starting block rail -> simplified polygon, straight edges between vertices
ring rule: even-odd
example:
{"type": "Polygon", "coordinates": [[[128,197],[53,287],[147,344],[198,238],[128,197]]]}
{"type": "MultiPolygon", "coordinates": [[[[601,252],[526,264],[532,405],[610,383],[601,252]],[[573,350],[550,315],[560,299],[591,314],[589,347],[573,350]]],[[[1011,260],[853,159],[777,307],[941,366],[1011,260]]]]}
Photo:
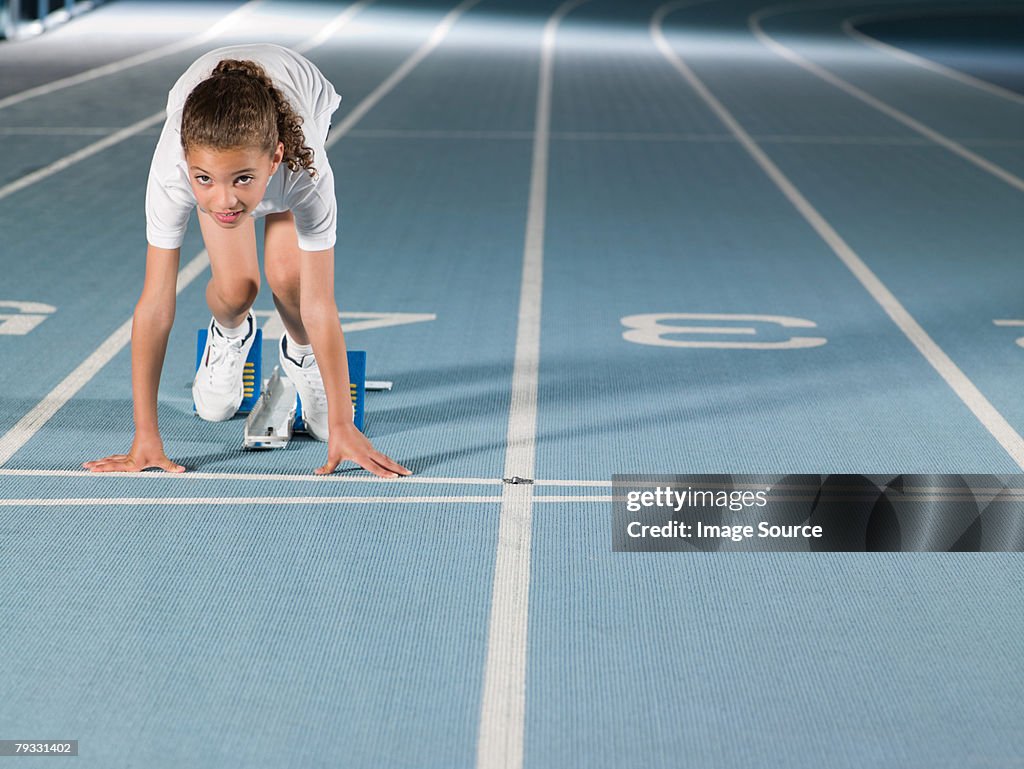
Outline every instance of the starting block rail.
{"type": "Polygon", "coordinates": [[[294,385],[286,378],[281,377],[279,367],[275,366],[271,376],[264,386],[262,394],[247,417],[244,428],[243,444],[245,448],[281,448],[287,446],[293,435],[295,424],[298,397],[294,385]]]}

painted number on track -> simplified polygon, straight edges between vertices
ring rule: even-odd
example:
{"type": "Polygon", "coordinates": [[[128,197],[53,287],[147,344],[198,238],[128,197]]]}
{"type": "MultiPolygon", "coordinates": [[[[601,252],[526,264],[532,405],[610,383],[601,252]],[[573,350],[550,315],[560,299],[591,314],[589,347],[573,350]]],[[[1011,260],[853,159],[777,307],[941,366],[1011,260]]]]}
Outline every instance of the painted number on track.
{"type": "Polygon", "coordinates": [[[47,304],[32,302],[0,300],[0,335],[26,335],[41,323],[51,314],[56,311],[56,307],[47,304]]]}
{"type": "MultiPolygon", "coordinates": [[[[1018,319],[996,319],[992,321],[995,326],[1002,327],[1006,327],[1017,328],[1024,327],[1024,320],[1018,319]]],[[[1024,348],[1024,337],[1020,337],[1015,340],[1017,345],[1024,348]]]]}
{"type": "MultiPolygon", "coordinates": [[[[418,323],[436,320],[436,314],[420,313],[349,312],[340,312],[339,317],[342,322],[342,328],[345,333],[380,328],[418,323]]],[[[261,325],[263,329],[263,335],[265,339],[278,339],[284,334],[284,326],[276,310],[254,310],[254,315],[261,319],[261,325]]]]}
{"type": "Polygon", "coordinates": [[[767,324],[788,329],[801,329],[816,328],[816,324],[810,320],[784,316],[749,314],[679,313],[660,313],[625,316],[620,320],[628,330],[622,334],[625,340],[639,344],[683,348],[743,349],[799,349],[817,347],[827,343],[826,337],[795,335],[780,341],[756,341],[749,338],[758,336],[757,326],[738,324],[767,324]],[[744,337],[744,339],[706,339],[708,335],[744,337]],[[689,322],[700,321],[727,325],[694,325],[689,322]]]}

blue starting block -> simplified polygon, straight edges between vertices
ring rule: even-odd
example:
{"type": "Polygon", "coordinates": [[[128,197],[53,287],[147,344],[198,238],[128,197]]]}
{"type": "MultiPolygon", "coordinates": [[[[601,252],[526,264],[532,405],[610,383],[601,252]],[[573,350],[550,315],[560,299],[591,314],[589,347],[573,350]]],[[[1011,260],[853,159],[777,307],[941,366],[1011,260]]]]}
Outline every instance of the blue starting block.
{"type": "MultiPolygon", "coordinates": [[[[263,376],[262,356],[263,350],[263,333],[259,328],[243,369],[244,396],[238,413],[250,416],[246,426],[245,446],[249,448],[263,448],[285,446],[293,431],[304,431],[301,400],[295,392],[294,386],[281,376],[275,365],[272,379],[264,381],[263,376]],[[259,426],[260,433],[269,431],[268,435],[250,435],[250,429],[253,418],[258,416],[262,420],[259,426]],[[287,398],[288,403],[281,402],[281,398],[287,398]]],[[[350,384],[350,397],[353,405],[355,426],[362,431],[364,427],[366,383],[366,352],[351,350],[347,352],[350,384]]],[[[197,333],[196,370],[198,370],[206,344],[208,329],[202,328],[197,333]]],[[[390,382],[375,383],[376,389],[390,389],[390,382]]]]}
{"type": "MultiPolygon", "coordinates": [[[[243,371],[243,399],[238,413],[245,415],[251,412],[262,391],[262,346],[263,336],[262,329],[257,329],[255,333],[255,339],[247,357],[243,371]]],[[[195,370],[198,371],[205,348],[208,334],[208,328],[203,328],[198,330],[196,353],[195,370]]]]}
{"type": "MultiPolygon", "coordinates": [[[[361,431],[363,430],[365,405],[366,381],[366,351],[348,351],[347,355],[350,386],[350,396],[354,411],[354,424],[361,431]]],[[[305,429],[302,419],[302,411],[301,398],[296,396],[296,412],[294,429],[298,431],[304,431],[305,429]]]]}

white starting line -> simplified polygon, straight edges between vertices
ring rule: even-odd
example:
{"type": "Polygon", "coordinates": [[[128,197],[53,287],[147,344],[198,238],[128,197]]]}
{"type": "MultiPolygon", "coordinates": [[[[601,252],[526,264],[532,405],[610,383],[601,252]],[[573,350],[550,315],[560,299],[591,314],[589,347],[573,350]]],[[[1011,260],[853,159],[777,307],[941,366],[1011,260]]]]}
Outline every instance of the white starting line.
{"type": "MultiPolygon", "coordinates": [[[[612,480],[535,479],[530,483],[510,483],[498,478],[444,477],[414,476],[395,479],[384,479],[372,476],[254,473],[207,472],[169,473],[164,472],[104,473],[70,470],[44,470],[0,468],[0,478],[88,478],[100,483],[127,479],[178,483],[223,482],[273,482],[285,484],[366,484],[456,486],[486,486],[498,488],[516,486],[612,490],[612,480]]],[[[283,496],[158,496],[34,497],[0,499],[0,507],[205,506],[284,506],[421,504],[502,504],[503,496],[449,494],[445,495],[312,496],[308,495],[283,496]]],[[[545,504],[603,503],[613,501],[610,494],[555,495],[533,497],[534,502],[545,504]]]]}
{"type": "MultiPolygon", "coordinates": [[[[294,497],[133,497],[0,499],[0,507],[104,507],[109,506],[126,507],[161,506],[244,506],[248,507],[285,506],[389,505],[394,504],[488,504],[501,505],[503,498],[499,496],[416,496],[318,497],[314,496],[294,497]]],[[[604,503],[613,501],[611,495],[589,496],[534,496],[533,503],[604,503]]]]}
{"type": "MultiPolygon", "coordinates": [[[[168,473],[155,471],[126,473],[98,473],[85,470],[56,470],[0,468],[0,477],[71,478],[90,478],[98,480],[139,479],[182,482],[195,481],[269,481],[311,483],[365,483],[459,485],[484,485],[497,486],[510,485],[500,478],[485,478],[410,476],[397,479],[385,479],[368,475],[353,476],[341,474],[324,475],[302,474],[207,472],[168,473]]],[[[533,479],[531,486],[612,488],[612,480],[533,479]]]]}

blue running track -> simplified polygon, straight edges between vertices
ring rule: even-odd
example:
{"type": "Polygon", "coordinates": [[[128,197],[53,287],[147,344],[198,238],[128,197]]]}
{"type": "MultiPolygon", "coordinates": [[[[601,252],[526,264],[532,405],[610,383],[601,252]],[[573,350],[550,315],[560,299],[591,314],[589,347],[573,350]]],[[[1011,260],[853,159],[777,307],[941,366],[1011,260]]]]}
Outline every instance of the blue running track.
{"type": "MultiPolygon", "coordinates": [[[[1024,3],[890,0],[774,4],[769,0],[452,0],[448,3],[118,0],[37,37],[0,45],[0,740],[78,739],[78,758],[38,758],[39,764],[96,769],[332,767],[562,769],[919,768],[1024,767],[1024,561],[1019,553],[613,554],[610,549],[612,473],[1021,473],[1024,468],[1024,3]],[[240,419],[207,425],[190,410],[195,331],[209,320],[204,295],[209,272],[197,226],[183,244],[177,313],[162,380],[159,417],[167,451],[189,473],[91,476],[81,462],[126,450],[132,438],[129,323],[144,277],[144,188],[169,86],[206,49],[259,40],[303,50],[344,94],[329,146],[340,206],[336,293],[350,348],[367,350],[370,378],[394,381],[393,391],[368,394],[367,432],[378,447],[415,471],[411,478],[381,482],[357,467],[314,478],[324,446],[297,438],[282,452],[242,452],[240,419]]],[[[257,301],[269,362],[276,358],[273,305],[266,289],[257,301]]]]}

